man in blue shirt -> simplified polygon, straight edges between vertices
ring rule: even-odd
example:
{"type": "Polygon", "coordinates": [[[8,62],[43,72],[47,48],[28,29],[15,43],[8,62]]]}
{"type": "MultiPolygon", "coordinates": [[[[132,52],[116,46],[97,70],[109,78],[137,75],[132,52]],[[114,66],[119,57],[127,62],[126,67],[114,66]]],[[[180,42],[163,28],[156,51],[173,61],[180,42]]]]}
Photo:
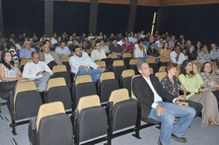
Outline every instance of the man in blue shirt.
{"type": "Polygon", "coordinates": [[[21,60],[22,59],[26,59],[31,58],[32,51],[33,52],[37,51],[35,49],[30,47],[30,42],[29,41],[25,41],[24,43],[24,47],[20,50],[19,54],[20,53],[19,55],[21,60]]]}

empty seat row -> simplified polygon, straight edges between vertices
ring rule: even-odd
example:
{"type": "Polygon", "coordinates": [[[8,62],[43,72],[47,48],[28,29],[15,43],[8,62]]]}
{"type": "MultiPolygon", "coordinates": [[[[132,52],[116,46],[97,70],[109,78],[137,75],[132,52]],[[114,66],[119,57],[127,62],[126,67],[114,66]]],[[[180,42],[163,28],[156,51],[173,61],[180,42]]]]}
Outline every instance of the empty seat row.
{"type": "Polygon", "coordinates": [[[73,123],[73,128],[69,116],[65,114],[64,105],[60,102],[56,102],[44,104],[40,106],[37,117],[32,119],[29,126],[29,138],[30,142],[34,145],[51,145],[49,144],[58,145],[68,145],[73,144],[73,132],[74,134],[74,144],[78,145],[89,142],[96,139],[106,137],[109,145],[111,144],[111,140],[116,131],[120,131],[125,128],[133,127],[138,135],[139,135],[140,115],[139,117],[137,102],[129,97],[128,90],[126,89],[120,89],[112,92],[109,100],[109,104],[107,108],[102,107],[100,101],[99,96],[95,95],[85,96],[80,99],[76,109],[73,115],[74,120],[73,123]]]}

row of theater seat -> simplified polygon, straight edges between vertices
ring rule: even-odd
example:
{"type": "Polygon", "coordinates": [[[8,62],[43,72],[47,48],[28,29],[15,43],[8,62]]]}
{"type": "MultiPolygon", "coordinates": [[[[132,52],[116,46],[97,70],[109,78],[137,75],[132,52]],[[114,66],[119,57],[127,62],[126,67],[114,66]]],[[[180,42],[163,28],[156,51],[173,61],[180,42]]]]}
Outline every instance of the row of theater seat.
{"type": "MultiPolygon", "coordinates": [[[[15,132],[15,127],[21,123],[20,121],[21,119],[23,124],[27,122],[23,122],[23,119],[27,119],[30,117],[36,116],[39,106],[44,102],[45,103],[57,101],[61,101],[64,105],[65,110],[71,109],[75,109],[76,106],[78,106],[78,101],[85,96],[89,95],[100,94],[100,99],[102,103],[109,100],[112,91],[120,88],[117,80],[116,80],[113,72],[106,72],[101,75],[100,80],[98,83],[99,89],[96,89],[96,85],[91,81],[91,77],[89,75],[79,76],[77,77],[75,82],[73,86],[73,91],[74,97],[72,99],[69,92],[69,88],[66,85],[64,78],[51,78],[48,83],[47,91],[43,97],[43,102],[42,100],[40,94],[36,91],[36,87],[34,82],[30,81],[20,82],[17,83],[13,100],[9,101],[11,104],[10,110],[12,117],[12,122],[11,126],[13,129],[14,134],[15,132]],[[72,104],[73,101],[73,106],[72,104]]],[[[127,88],[129,92],[127,96],[130,96],[131,92],[130,93],[131,85],[131,76],[135,75],[134,70],[126,70],[122,72],[121,87],[127,88]]]]}
{"type": "Polygon", "coordinates": [[[119,60],[114,62],[115,68],[115,72],[119,72],[119,77],[115,78],[114,72],[106,72],[102,74],[96,88],[96,84],[91,82],[90,76],[78,76],[74,84],[71,84],[71,79],[70,75],[67,71],[66,67],[64,65],[60,65],[54,66],[53,70],[54,74],[53,73],[52,79],[49,80],[47,90],[44,96],[43,95],[41,99],[35,96],[40,96],[40,94],[36,91],[36,87],[34,83],[30,81],[31,82],[19,82],[16,87],[14,95],[10,95],[8,102],[8,107],[11,113],[12,122],[10,127],[13,127],[13,132],[15,135],[15,126],[20,124],[15,120],[19,120],[36,115],[36,111],[40,104],[49,102],[58,101],[62,101],[66,110],[74,109],[78,102],[81,96],[97,94],[101,97],[101,102],[107,101],[110,95],[111,91],[121,88],[126,88],[129,90],[129,94],[131,94],[130,91],[131,85],[130,81],[132,76],[136,74],[135,70],[130,69],[130,70],[121,69],[119,66],[121,60],[119,60]],[[30,107],[31,105],[33,109],[26,109],[30,107]],[[31,94],[35,94],[30,97],[27,97],[31,94]],[[118,67],[120,68],[116,69],[117,65],[118,67]],[[58,78],[62,76],[64,78],[58,78]],[[72,88],[72,91],[68,90],[72,88]],[[34,99],[30,98],[34,96],[34,99]],[[118,81],[119,78],[120,84],[118,81]]]}
{"type": "Polygon", "coordinates": [[[105,137],[109,145],[111,144],[111,140],[116,131],[120,131],[122,129],[130,127],[134,128],[137,137],[139,137],[140,121],[140,110],[137,102],[129,97],[128,89],[119,89],[113,91],[110,96],[108,103],[106,107],[101,106],[100,97],[96,95],[85,96],[80,99],[72,117],[72,124],[69,116],[65,113],[64,106],[62,102],[56,102],[44,104],[40,106],[37,117],[32,119],[29,126],[29,139],[33,145],[46,145],[50,144],[55,145],[68,145],[73,144],[73,138],[74,140],[74,144],[78,145],[81,144],[105,137]]]}

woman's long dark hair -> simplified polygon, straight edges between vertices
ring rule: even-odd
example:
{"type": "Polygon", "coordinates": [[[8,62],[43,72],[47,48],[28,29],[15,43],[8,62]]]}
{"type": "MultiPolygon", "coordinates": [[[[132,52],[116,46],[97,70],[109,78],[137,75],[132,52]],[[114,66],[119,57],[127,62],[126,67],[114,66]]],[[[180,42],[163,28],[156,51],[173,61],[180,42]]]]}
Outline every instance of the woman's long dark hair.
{"type": "Polygon", "coordinates": [[[180,67],[180,74],[182,74],[186,76],[186,75],[190,76],[194,76],[194,72],[192,70],[188,75],[185,68],[188,64],[188,63],[192,62],[191,63],[193,62],[190,60],[184,60],[180,67]]]}
{"type": "Polygon", "coordinates": [[[13,57],[12,59],[9,63],[11,64],[8,64],[5,60],[5,56],[8,52],[9,54],[10,52],[11,58],[12,56],[11,52],[7,50],[8,51],[4,51],[2,52],[1,61],[4,66],[10,70],[12,69],[11,65],[14,66],[14,64],[13,57]]]}

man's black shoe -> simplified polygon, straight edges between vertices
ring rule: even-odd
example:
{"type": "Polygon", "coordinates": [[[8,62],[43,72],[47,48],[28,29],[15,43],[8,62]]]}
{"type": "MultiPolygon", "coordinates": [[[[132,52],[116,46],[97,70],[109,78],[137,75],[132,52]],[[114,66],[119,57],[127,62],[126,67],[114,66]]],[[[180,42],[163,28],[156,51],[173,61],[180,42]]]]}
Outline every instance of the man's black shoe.
{"type": "Polygon", "coordinates": [[[158,140],[158,145],[163,145],[160,140],[160,137],[158,140]]]}
{"type": "Polygon", "coordinates": [[[178,142],[185,143],[187,142],[187,139],[183,137],[179,137],[174,134],[172,134],[171,137],[172,138],[176,141],[178,142]]]}

